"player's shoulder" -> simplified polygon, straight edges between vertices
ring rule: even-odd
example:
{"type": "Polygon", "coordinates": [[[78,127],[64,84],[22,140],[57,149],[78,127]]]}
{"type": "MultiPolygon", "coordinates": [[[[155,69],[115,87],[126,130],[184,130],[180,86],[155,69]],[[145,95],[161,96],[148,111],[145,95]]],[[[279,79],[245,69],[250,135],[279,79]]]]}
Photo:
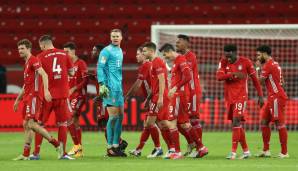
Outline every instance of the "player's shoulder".
{"type": "Polygon", "coordinates": [[[252,63],[251,59],[248,58],[243,56],[240,56],[239,58],[241,62],[248,64],[251,64],[252,63]]]}

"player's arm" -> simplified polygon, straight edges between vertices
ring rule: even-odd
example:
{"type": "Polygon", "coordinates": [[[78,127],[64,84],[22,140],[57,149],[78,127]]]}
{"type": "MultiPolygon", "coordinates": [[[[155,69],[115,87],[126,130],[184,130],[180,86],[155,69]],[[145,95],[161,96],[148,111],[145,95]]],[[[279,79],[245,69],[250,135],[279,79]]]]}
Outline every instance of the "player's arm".
{"type": "Polygon", "coordinates": [[[185,63],[181,63],[179,67],[181,68],[182,73],[182,77],[180,81],[170,89],[168,97],[169,96],[171,98],[177,90],[178,89],[179,89],[191,80],[191,71],[189,67],[186,62],[185,63]]]}
{"type": "Polygon", "coordinates": [[[125,97],[125,100],[131,96],[135,95],[135,94],[137,91],[141,86],[143,81],[141,79],[137,79],[127,93],[125,97]]]}
{"type": "Polygon", "coordinates": [[[44,96],[45,100],[49,102],[52,100],[52,97],[49,91],[48,86],[48,76],[47,74],[42,67],[41,67],[37,69],[38,74],[41,76],[43,82],[44,96]]]}
{"type": "Polygon", "coordinates": [[[66,56],[66,60],[67,72],[69,76],[74,76],[75,72],[73,66],[74,68],[73,63],[74,62],[72,62],[70,57],[67,55],[66,56]]]}
{"type": "Polygon", "coordinates": [[[105,49],[103,49],[100,53],[97,64],[97,80],[99,87],[99,94],[101,97],[101,86],[105,86],[106,87],[106,85],[104,85],[104,83],[107,77],[105,71],[104,73],[104,69],[108,63],[109,56],[109,52],[105,49]]]}
{"type": "Polygon", "coordinates": [[[219,63],[219,64],[216,74],[216,78],[218,81],[222,81],[229,80],[233,79],[233,74],[231,73],[226,73],[225,66],[226,68],[226,62],[223,60],[222,59],[219,63]]]}
{"type": "Polygon", "coordinates": [[[82,77],[82,81],[77,85],[71,88],[71,93],[69,94],[71,94],[77,90],[82,88],[86,86],[88,83],[88,74],[87,76],[88,71],[87,66],[85,62],[82,62],[79,66],[79,72],[80,72],[82,77]]]}
{"type": "Polygon", "coordinates": [[[23,86],[15,101],[14,104],[13,108],[15,113],[16,112],[17,112],[19,104],[19,103],[23,97],[24,95],[24,86],[23,86]]]}
{"type": "Polygon", "coordinates": [[[252,63],[250,62],[252,61],[249,61],[247,67],[247,72],[250,77],[252,80],[253,84],[257,91],[258,95],[259,99],[258,97],[258,102],[260,106],[263,106],[264,102],[263,97],[263,93],[261,85],[259,79],[258,81],[256,70],[254,68],[252,63]]]}
{"type": "Polygon", "coordinates": [[[159,90],[158,97],[157,106],[160,110],[162,108],[163,104],[163,96],[165,89],[165,80],[166,82],[165,78],[165,74],[164,73],[160,73],[159,75],[158,73],[159,86],[159,90]]]}

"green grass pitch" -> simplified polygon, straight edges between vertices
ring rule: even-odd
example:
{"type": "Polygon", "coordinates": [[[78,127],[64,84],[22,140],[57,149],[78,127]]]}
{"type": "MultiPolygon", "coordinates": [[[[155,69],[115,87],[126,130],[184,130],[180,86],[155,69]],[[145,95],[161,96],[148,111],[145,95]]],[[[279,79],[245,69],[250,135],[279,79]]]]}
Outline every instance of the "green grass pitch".
{"type": "MultiPolygon", "coordinates": [[[[289,132],[289,150],[290,158],[286,159],[270,158],[261,159],[253,157],[246,160],[237,160],[231,161],[224,159],[230,150],[231,142],[231,132],[208,132],[204,133],[203,138],[204,143],[209,149],[209,154],[205,158],[199,159],[191,159],[187,158],[179,160],[147,159],[145,156],[150,153],[153,147],[151,139],[146,144],[142,153],[142,157],[138,158],[130,156],[126,158],[109,158],[103,157],[105,153],[105,143],[103,133],[93,132],[84,132],[83,135],[84,158],[79,159],[72,161],[60,161],[56,159],[56,151],[45,140],[41,150],[42,161],[12,161],[13,158],[22,153],[23,141],[23,133],[0,133],[0,171],[20,170],[24,171],[28,170],[33,171],[56,171],[60,170],[67,171],[75,171],[79,170],[88,171],[94,170],[101,171],[108,170],[123,171],[127,170],[132,171],[141,171],[145,170],[156,171],[162,170],[181,171],[199,170],[232,171],[230,170],[244,171],[248,170],[251,171],[255,170],[276,171],[274,170],[293,171],[298,170],[298,136],[297,132],[289,132]]],[[[256,132],[247,132],[247,139],[250,150],[253,155],[262,149],[262,143],[261,134],[256,132]]],[[[126,151],[135,148],[139,140],[140,132],[124,132],[123,137],[128,141],[129,145],[126,151]]],[[[274,132],[271,139],[271,152],[274,157],[279,153],[280,147],[278,139],[278,134],[274,132]]],[[[183,151],[186,147],[185,142],[180,135],[181,141],[181,147],[183,151]]],[[[69,136],[67,149],[71,149],[71,140],[69,136]]],[[[238,146],[238,154],[242,153],[238,146]]],[[[166,149],[162,140],[163,149],[166,149]]]]}

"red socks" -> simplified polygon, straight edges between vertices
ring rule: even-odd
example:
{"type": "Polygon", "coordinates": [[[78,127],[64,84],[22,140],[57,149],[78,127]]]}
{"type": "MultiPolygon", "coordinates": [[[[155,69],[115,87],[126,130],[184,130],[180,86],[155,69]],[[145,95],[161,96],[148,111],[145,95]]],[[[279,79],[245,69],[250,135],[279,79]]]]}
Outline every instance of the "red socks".
{"type": "Polygon", "coordinates": [[[191,138],[189,134],[186,130],[182,128],[180,124],[178,124],[177,127],[178,127],[178,131],[184,136],[187,141],[188,144],[192,144],[194,142],[192,138],[191,138]]]}
{"type": "Polygon", "coordinates": [[[156,125],[152,126],[150,128],[150,134],[155,146],[156,147],[160,147],[161,146],[160,143],[159,137],[159,133],[158,129],[156,125]]]}
{"type": "Polygon", "coordinates": [[[28,157],[29,157],[30,153],[30,151],[31,147],[29,143],[25,143],[23,151],[23,156],[28,157]]]}
{"type": "Polygon", "coordinates": [[[140,141],[139,145],[137,146],[136,150],[142,150],[145,144],[149,137],[150,133],[150,128],[146,127],[145,126],[141,134],[140,141]]]}
{"type": "Polygon", "coordinates": [[[188,129],[190,135],[193,139],[195,142],[197,146],[197,150],[201,149],[204,145],[203,145],[201,140],[198,134],[197,130],[192,127],[188,129]]]}
{"type": "Polygon", "coordinates": [[[63,125],[60,125],[58,128],[58,141],[63,143],[64,150],[64,154],[67,154],[65,150],[66,146],[67,136],[67,127],[63,125]]]}
{"type": "Polygon", "coordinates": [[[79,145],[80,144],[82,144],[82,131],[81,127],[77,127],[79,128],[76,128],[76,133],[79,145]]]}
{"type": "Polygon", "coordinates": [[[48,142],[50,143],[55,147],[57,148],[60,144],[59,143],[55,138],[51,137],[51,140],[48,142]]]}
{"type": "Polygon", "coordinates": [[[234,154],[237,150],[238,142],[240,141],[241,127],[233,127],[232,132],[232,152],[234,152],[234,154]]]}
{"type": "Polygon", "coordinates": [[[172,141],[173,141],[175,148],[175,152],[178,153],[181,151],[180,148],[179,133],[177,128],[173,129],[170,129],[172,141]]]}
{"type": "Polygon", "coordinates": [[[243,127],[241,127],[240,130],[240,143],[242,147],[243,151],[244,152],[248,151],[248,146],[246,140],[245,131],[243,127]]]}
{"type": "Polygon", "coordinates": [[[278,126],[279,136],[279,138],[281,146],[281,153],[283,154],[287,154],[288,150],[287,152],[287,141],[288,137],[287,130],[285,126],[286,125],[281,125],[283,126],[278,126]]]}
{"type": "Polygon", "coordinates": [[[69,125],[68,128],[69,131],[71,135],[74,145],[78,145],[79,143],[77,135],[77,132],[74,124],[73,123],[69,125]]]}
{"type": "Polygon", "coordinates": [[[270,140],[271,134],[271,130],[269,126],[261,126],[262,135],[263,141],[263,151],[265,151],[269,150],[270,140]]]}
{"type": "Polygon", "coordinates": [[[42,135],[41,135],[37,133],[35,133],[35,143],[34,150],[33,154],[35,155],[39,155],[40,151],[40,149],[42,142],[43,138],[42,135]]]}
{"type": "Polygon", "coordinates": [[[161,131],[162,136],[164,140],[167,145],[168,149],[175,148],[175,147],[172,140],[170,130],[167,128],[162,128],[161,131]]]}
{"type": "Polygon", "coordinates": [[[191,119],[191,124],[193,128],[194,129],[195,129],[202,143],[202,128],[200,122],[200,120],[198,119],[193,119],[192,121],[191,119]]]}

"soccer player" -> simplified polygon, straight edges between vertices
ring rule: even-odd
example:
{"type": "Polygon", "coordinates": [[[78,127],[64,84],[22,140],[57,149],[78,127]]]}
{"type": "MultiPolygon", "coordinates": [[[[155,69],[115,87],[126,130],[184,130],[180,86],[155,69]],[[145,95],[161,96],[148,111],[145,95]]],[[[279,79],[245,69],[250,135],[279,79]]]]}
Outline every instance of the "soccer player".
{"type": "MultiPolygon", "coordinates": [[[[177,52],[178,52],[185,56],[186,60],[189,65],[191,70],[190,91],[190,95],[189,99],[190,105],[190,122],[192,126],[196,131],[199,136],[200,141],[202,142],[202,127],[200,123],[200,112],[199,114],[200,106],[200,100],[202,96],[202,94],[199,77],[198,66],[196,56],[189,48],[190,40],[188,36],[181,34],[177,36],[176,47],[177,52]]],[[[188,156],[193,156],[193,157],[197,155],[197,151],[193,151],[193,150],[196,146],[196,144],[188,134],[178,125],[179,132],[184,135],[188,143],[187,150],[185,154],[183,155],[188,156]]]]}
{"type": "MultiPolygon", "coordinates": [[[[69,89],[68,76],[73,76],[74,74],[73,65],[70,58],[64,50],[56,49],[53,44],[51,35],[42,35],[39,40],[39,45],[42,51],[38,56],[45,71],[48,75],[49,81],[49,90],[53,98],[51,102],[44,102],[44,106],[42,109],[41,114],[38,121],[42,124],[46,123],[49,117],[51,112],[54,111],[58,128],[58,140],[63,143],[63,147],[64,155],[60,158],[62,159],[70,160],[75,159],[67,155],[65,149],[67,137],[67,127],[70,120],[72,111],[68,97],[69,97],[69,89]]],[[[36,134],[35,141],[35,149],[33,153],[30,157],[30,159],[37,160],[40,158],[39,155],[40,148],[42,141],[42,137],[38,134],[36,134]]]]}
{"type": "Polygon", "coordinates": [[[119,147],[119,142],[122,130],[122,123],[124,111],[124,102],[122,86],[122,73],[123,53],[120,47],[121,42],[122,38],[122,33],[120,29],[114,29],[110,31],[111,44],[105,47],[100,53],[97,66],[97,75],[100,93],[98,94],[103,97],[103,101],[104,105],[107,109],[109,117],[106,127],[107,133],[107,156],[112,157],[126,157],[125,152],[121,151],[119,147]]]}
{"type": "Polygon", "coordinates": [[[237,46],[233,44],[228,44],[224,46],[224,56],[226,57],[221,59],[218,69],[216,73],[217,80],[224,81],[224,88],[225,100],[227,107],[228,119],[232,121],[232,150],[226,158],[229,159],[236,159],[236,154],[238,143],[239,141],[241,145],[243,150],[243,155],[238,159],[245,159],[250,157],[251,155],[247,145],[245,135],[245,131],[242,125],[244,123],[245,119],[244,113],[246,108],[246,102],[248,99],[248,89],[247,85],[248,77],[252,79],[254,87],[256,88],[259,98],[259,104],[262,105],[263,103],[263,93],[259,82],[256,75],[256,72],[251,61],[247,58],[241,56],[237,57],[237,46]]]}
{"type": "Polygon", "coordinates": [[[24,75],[24,85],[15,102],[13,108],[16,113],[18,109],[19,102],[23,99],[24,106],[22,111],[23,115],[23,124],[25,136],[25,142],[24,147],[23,154],[13,160],[29,160],[29,157],[32,140],[34,135],[33,133],[36,132],[45,138],[57,149],[58,153],[58,158],[61,158],[63,155],[63,145],[61,144],[49,134],[47,130],[40,126],[36,121],[42,107],[42,101],[43,97],[48,103],[52,100],[52,96],[48,89],[48,77],[41,65],[40,60],[31,54],[32,44],[28,39],[21,39],[17,44],[20,57],[25,60],[24,75]],[[42,80],[41,83],[40,76],[42,80]]]}
{"type": "Polygon", "coordinates": [[[88,70],[87,65],[84,60],[80,59],[76,55],[75,50],[76,52],[76,47],[75,43],[71,42],[67,42],[69,43],[64,44],[64,49],[70,57],[74,65],[74,72],[75,72],[74,76],[69,77],[69,82],[70,88],[69,93],[70,97],[70,101],[73,112],[72,121],[70,121],[68,128],[71,134],[74,144],[73,148],[68,152],[68,155],[75,155],[75,157],[81,157],[83,156],[82,145],[82,131],[79,124],[79,119],[83,105],[86,104],[87,94],[87,87],[88,81],[87,74],[88,70]],[[70,123],[75,123],[73,124],[70,123]]]}
{"type": "Polygon", "coordinates": [[[257,48],[257,59],[259,64],[259,67],[262,66],[261,75],[259,79],[262,84],[266,86],[268,96],[267,101],[261,113],[261,126],[263,141],[263,151],[256,156],[261,157],[270,157],[271,155],[269,149],[269,144],[270,140],[271,132],[269,125],[271,121],[275,123],[279,133],[279,138],[281,146],[281,151],[278,156],[280,158],[288,158],[289,156],[287,148],[287,141],[288,137],[287,132],[285,121],[285,109],[287,98],[288,98],[284,90],[283,85],[283,77],[281,68],[279,64],[272,58],[271,53],[271,48],[266,45],[262,45],[257,48]]]}
{"type": "Polygon", "coordinates": [[[170,44],[164,44],[160,50],[165,58],[173,63],[173,66],[171,70],[171,81],[169,94],[170,102],[169,113],[177,118],[177,123],[187,136],[191,138],[191,140],[195,142],[197,148],[196,153],[193,153],[193,156],[188,156],[195,158],[200,158],[208,154],[208,149],[203,145],[195,128],[191,126],[189,117],[190,113],[190,105],[189,101],[190,91],[190,87],[189,83],[191,80],[191,70],[185,57],[185,56],[178,54],[175,50],[174,46],[170,44]]]}
{"type": "MultiPolygon", "coordinates": [[[[151,84],[151,73],[150,75],[151,67],[151,63],[142,53],[143,46],[142,48],[142,46],[137,49],[137,54],[136,56],[137,62],[141,64],[139,68],[138,69],[138,75],[137,79],[128,92],[125,97],[125,100],[134,95],[139,89],[142,85],[142,89],[146,98],[144,103],[146,109],[150,102],[151,96],[151,92],[150,88],[151,84]]],[[[136,149],[130,151],[129,153],[134,156],[141,156],[141,152],[150,135],[151,135],[152,139],[154,143],[155,147],[151,153],[151,154],[146,157],[151,158],[152,158],[160,156],[164,153],[163,152],[160,145],[159,134],[158,128],[156,124],[152,126],[148,125],[147,124],[146,120],[148,116],[148,114],[147,114],[144,121],[144,128],[141,134],[140,141],[136,149]]]]}
{"type": "Polygon", "coordinates": [[[165,63],[161,58],[156,56],[156,46],[153,42],[148,42],[143,45],[143,50],[142,52],[145,57],[152,61],[151,74],[151,86],[152,96],[150,105],[149,109],[149,113],[146,121],[148,126],[152,127],[156,124],[154,123],[157,122],[160,129],[162,135],[168,147],[168,151],[164,157],[166,159],[178,159],[182,157],[180,149],[179,136],[179,132],[178,132],[176,119],[173,115],[169,115],[168,109],[169,105],[168,92],[168,84],[167,77],[168,79],[167,69],[165,63]]]}

